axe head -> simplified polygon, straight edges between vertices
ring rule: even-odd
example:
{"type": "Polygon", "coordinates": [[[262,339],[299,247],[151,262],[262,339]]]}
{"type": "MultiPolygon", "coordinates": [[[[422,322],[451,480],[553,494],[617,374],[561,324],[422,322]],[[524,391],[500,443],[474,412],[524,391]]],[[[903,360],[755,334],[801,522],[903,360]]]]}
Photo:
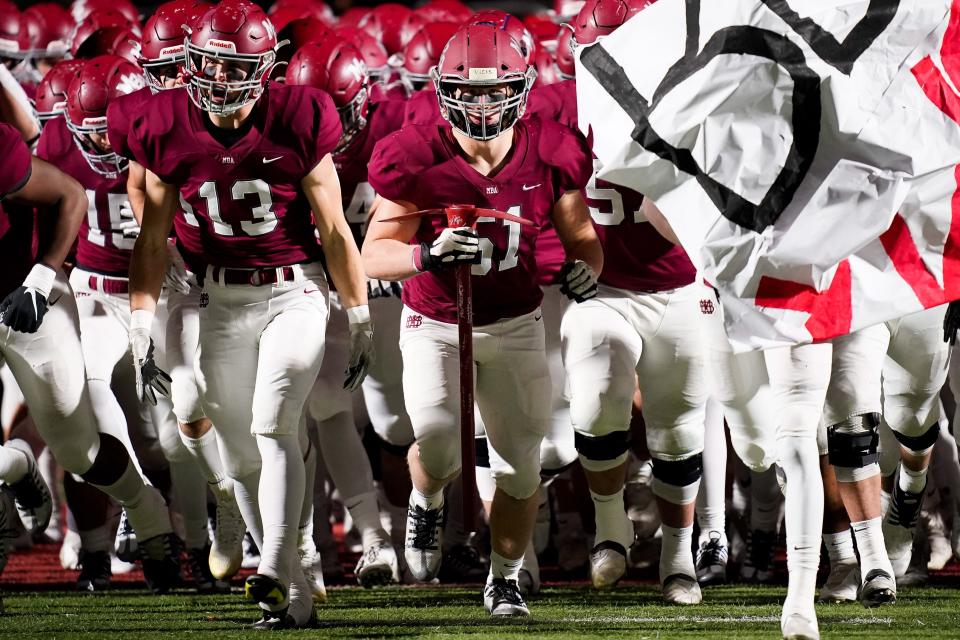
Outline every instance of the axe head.
{"type": "Polygon", "coordinates": [[[474,227],[478,216],[476,206],[467,204],[458,204],[445,207],[444,211],[446,215],[448,227],[454,228],[461,227],[474,227]]]}

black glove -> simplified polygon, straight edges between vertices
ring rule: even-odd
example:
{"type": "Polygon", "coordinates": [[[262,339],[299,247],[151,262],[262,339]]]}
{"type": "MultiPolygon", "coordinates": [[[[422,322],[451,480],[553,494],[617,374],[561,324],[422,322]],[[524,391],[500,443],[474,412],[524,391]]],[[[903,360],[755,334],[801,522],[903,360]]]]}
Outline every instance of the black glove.
{"type": "Polygon", "coordinates": [[[9,327],[15,331],[25,333],[34,333],[39,329],[48,306],[47,301],[56,276],[56,271],[48,266],[38,263],[33,267],[22,285],[6,296],[0,305],[0,323],[9,327]]]}
{"type": "Polygon", "coordinates": [[[589,265],[580,259],[573,262],[566,262],[562,267],[559,275],[559,279],[561,284],[560,291],[570,299],[580,303],[596,296],[598,291],[597,276],[589,265]]]}
{"type": "Polygon", "coordinates": [[[368,279],[368,300],[393,297],[400,298],[402,294],[402,283],[400,282],[375,279],[368,279]]]}
{"type": "Polygon", "coordinates": [[[20,286],[6,297],[0,305],[0,322],[16,331],[24,333],[35,333],[39,328],[47,309],[47,299],[43,294],[36,290],[24,286],[20,286]]]}
{"type": "Polygon", "coordinates": [[[956,337],[958,329],[960,329],[960,301],[953,301],[948,304],[943,323],[944,331],[944,341],[948,343],[952,346],[956,344],[956,337]]]}
{"type": "Polygon", "coordinates": [[[129,332],[131,351],[134,360],[136,389],[139,400],[157,406],[157,392],[170,398],[172,379],[168,373],[159,368],[154,359],[154,344],[149,332],[153,316],[152,312],[137,310],[132,313],[131,326],[129,332]]]}
{"type": "Polygon", "coordinates": [[[420,271],[435,271],[462,264],[479,264],[482,257],[479,245],[479,239],[475,231],[467,226],[457,228],[445,228],[433,243],[422,243],[420,249],[420,271]]]}

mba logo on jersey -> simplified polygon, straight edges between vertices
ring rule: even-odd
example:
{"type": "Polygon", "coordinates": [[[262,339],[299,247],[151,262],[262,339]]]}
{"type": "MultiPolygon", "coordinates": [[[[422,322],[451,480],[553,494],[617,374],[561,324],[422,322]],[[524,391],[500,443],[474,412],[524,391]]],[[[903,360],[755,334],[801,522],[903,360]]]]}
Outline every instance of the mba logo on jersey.
{"type": "Polygon", "coordinates": [[[955,221],[960,233],[960,199],[954,174],[960,159],[960,67],[955,49],[960,37],[960,0],[739,0],[732,2],[657,0],[596,45],[577,49],[579,127],[593,133],[594,151],[604,167],[597,177],[644,193],[658,205],[694,263],[721,292],[728,333],[743,349],[819,341],[960,298],[960,269],[955,284],[952,265],[960,261],[960,247],[949,241],[955,221]]]}

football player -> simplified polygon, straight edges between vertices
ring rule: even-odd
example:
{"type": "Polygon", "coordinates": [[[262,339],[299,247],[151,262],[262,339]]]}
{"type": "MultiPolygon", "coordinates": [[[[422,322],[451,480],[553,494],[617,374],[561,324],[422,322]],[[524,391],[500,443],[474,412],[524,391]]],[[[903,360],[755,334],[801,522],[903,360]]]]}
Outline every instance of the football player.
{"type": "Polygon", "coordinates": [[[339,185],[332,157],[343,129],[330,96],[312,88],[268,83],[278,44],[272,23],[255,4],[239,1],[219,4],[192,21],[186,45],[187,89],[157,93],[132,124],[129,143],[136,160],[147,169],[143,224],[131,264],[131,342],[144,389],[160,384],[149,333],[168,258],[167,235],[176,224],[178,247],[190,269],[202,277],[199,377],[202,404],[220,436],[223,458],[245,520],[262,554],[258,572],[246,580],[246,593],[264,609],[258,628],[303,627],[313,619],[312,596],[297,555],[299,531],[306,500],[304,453],[308,453],[306,431],[300,427],[305,402],[320,369],[329,304],[328,287],[317,238],[349,319],[351,353],[345,386],[351,390],[360,386],[372,354],[372,329],[360,256],[341,209],[339,185]],[[199,228],[199,233],[181,233],[183,226],[199,228]]]}
{"type": "Polygon", "coordinates": [[[492,546],[490,574],[484,592],[485,608],[493,615],[529,615],[516,581],[536,516],[540,442],[548,429],[550,388],[534,252],[539,229],[511,221],[480,217],[475,228],[446,228],[444,220],[430,217],[399,222],[386,220],[410,212],[465,202],[513,213],[541,226],[552,221],[567,251],[566,287],[571,297],[584,299],[595,292],[596,278],[602,267],[602,254],[580,193],[591,171],[589,148],[575,132],[550,121],[520,120],[535,73],[522,54],[519,44],[494,25],[465,26],[447,45],[433,76],[443,115],[450,125],[407,126],[381,141],[374,150],[368,179],[380,197],[362,251],[370,277],[404,281],[400,344],[404,365],[404,396],[416,439],[408,457],[414,488],[410,496],[405,557],[413,575],[421,581],[436,577],[441,559],[441,531],[444,512],[443,488],[460,470],[457,304],[452,266],[471,264],[474,277],[474,350],[477,365],[476,399],[499,464],[493,466],[497,486],[491,513],[492,546]]]}
{"type": "MultiPolygon", "coordinates": [[[[325,359],[308,405],[309,414],[317,423],[317,436],[327,469],[361,536],[363,551],[355,571],[359,584],[371,586],[398,581],[396,553],[382,525],[369,462],[355,425],[351,397],[340,385],[339,375],[349,356],[349,335],[345,316],[337,291],[331,291],[331,320],[328,326],[325,359]]],[[[357,245],[362,245],[374,193],[367,181],[367,168],[375,143],[401,126],[402,104],[395,101],[369,101],[369,78],[360,52],[344,38],[331,34],[321,42],[305,45],[294,54],[286,71],[286,84],[311,86],[326,91],[332,98],[339,114],[343,132],[332,155],[340,181],[343,209],[357,245]]],[[[397,341],[400,318],[399,284],[373,280],[368,285],[371,316],[377,327],[376,360],[363,383],[364,395],[371,423],[391,449],[408,447],[414,438],[403,403],[401,375],[402,367],[397,341]]],[[[394,463],[392,470],[405,472],[394,463]]]]}
{"type": "MultiPolygon", "coordinates": [[[[201,406],[195,371],[199,334],[200,289],[193,273],[189,272],[173,241],[168,244],[169,262],[164,283],[166,296],[163,341],[163,353],[171,378],[172,411],[179,426],[179,435],[170,432],[169,415],[164,415],[158,422],[169,450],[176,451],[174,440],[179,440],[198,466],[217,502],[216,523],[206,563],[210,567],[206,573],[198,566],[198,571],[217,580],[228,579],[239,570],[242,557],[242,543],[245,527],[234,496],[233,481],[225,474],[215,433],[201,406]]],[[[181,86],[185,62],[183,25],[209,8],[208,4],[194,0],[176,0],[160,6],[145,24],[140,49],[140,62],[147,87],[112,100],[108,107],[107,120],[109,142],[117,154],[128,160],[127,192],[133,213],[138,222],[142,219],[146,170],[132,158],[128,140],[131,122],[152,94],[181,86]]],[[[188,557],[198,562],[206,545],[206,535],[195,526],[186,547],[195,549],[188,557]]],[[[206,513],[206,492],[194,490],[187,497],[187,511],[206,513]]],[[[178,231],[199,236],[194,227],[185,226],[178,231]]],[[[167,405],[161,400],[157,400],[161,409],[167,405]]]]}
{"type": "MultiPolygon", "coordinates": [[[[144,484],[122,441],[100,428],[92,408],[85,375],[78,314],[73,292],[60,268],[71,247],[87,211],[87,200],[82,185],[42,160],[32,157],[19,135],[8,125],[0,125],[0,153],[5,161],[0,192],[4,198],[55,210],[56,220],[41,219],[41,226],[47,228],[51,242],[35,264],[22,260],[5,264],[3,290],[6,296],[0,306],[0,324],[5,325],[0,344],[0,353],[16,378],[41,436],[66,472],[76,474],[122,504],[141,536],[139,551],[149,587],[162,593],[174,586],[179,578],[178,548],[164,499],[157,490],[144,484]]],[[[39,489],[35,487],[32,501],[21,506],[35,510],[35,516],[24,519],[28,527],[39,529],[50,512],[35,502],[39,489]]]]}

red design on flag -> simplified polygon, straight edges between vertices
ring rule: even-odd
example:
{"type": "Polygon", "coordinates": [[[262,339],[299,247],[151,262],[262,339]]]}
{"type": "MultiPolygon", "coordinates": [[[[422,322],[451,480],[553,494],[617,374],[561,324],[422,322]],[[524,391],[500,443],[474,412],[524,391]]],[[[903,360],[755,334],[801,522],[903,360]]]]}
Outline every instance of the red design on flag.
{"type": "MultiPolygon", "coordinates": [[[[942,112],[960,125],[960,101],[954,91],[947,83],[930,57],[926,56],[916,65],[911,70],[924,93],[942,112]]],[[[954,0],[952,4],[949,23],[943,39],[940,53],[942,64],[956,87],[960,81],[960,0],[954,0]]]]}
{"type": "Polygon", "coordinates": [[[849,333],[852,319],[851,290],[851,269],[848,260],[844,260],[839,265],[829,288],[825,291],[819,292],[812,286],[790,281],[763,276],[760,280],[755,301],[756,306],[807,312],[810,316],[804,325],[815,341],[822,341],[840,335],[849,333]]]}

